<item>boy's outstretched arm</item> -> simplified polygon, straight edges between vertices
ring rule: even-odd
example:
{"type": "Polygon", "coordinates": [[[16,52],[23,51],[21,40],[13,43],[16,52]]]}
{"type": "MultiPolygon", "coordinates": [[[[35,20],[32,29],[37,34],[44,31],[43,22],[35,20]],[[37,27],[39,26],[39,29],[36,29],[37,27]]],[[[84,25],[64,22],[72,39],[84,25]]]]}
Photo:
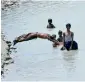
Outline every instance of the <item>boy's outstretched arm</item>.
{"type": "Polygon", "coordinates": [[[59,41],[55,39],[51,39],[49,36],[48,40],[52,41],[54,44],[59,45],[59,41]]]}

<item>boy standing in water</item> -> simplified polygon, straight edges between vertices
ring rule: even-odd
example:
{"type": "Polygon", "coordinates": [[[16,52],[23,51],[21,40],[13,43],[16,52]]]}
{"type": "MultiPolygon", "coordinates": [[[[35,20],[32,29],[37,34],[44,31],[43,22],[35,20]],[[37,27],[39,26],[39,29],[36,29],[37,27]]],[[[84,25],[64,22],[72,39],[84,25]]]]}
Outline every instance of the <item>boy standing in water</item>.
{"type": "Polygon", "coordinates": [[[63,33],[63,47],[60,49],[63,50],[66,48],[68,50],[77,50],[78,48],[78,44],[73,40],[74,38],[74,34],[71,30],[70,32],[71,24],[69,23],[65,25],[67,26],[66,27],[67,31],[63,33]]]}
{"type": "Polygon", "coordinates": [[[55,28],[55,27],[52,23],[52,19],[48,19],[48,23],[47,28],[55,28]]]}
{"type": "MultiPolygon", "coordinates": [[[[63,38],[62,34],[63,34],[61,30],[59,30],[58,34],[59,36],[57,40],[59,43],[59,45],[61,45],[63,44],[63,38]]],[[[53,47],[57,47],[58,45],[57,45],[54,43],[53,42],[53,47]]]]}

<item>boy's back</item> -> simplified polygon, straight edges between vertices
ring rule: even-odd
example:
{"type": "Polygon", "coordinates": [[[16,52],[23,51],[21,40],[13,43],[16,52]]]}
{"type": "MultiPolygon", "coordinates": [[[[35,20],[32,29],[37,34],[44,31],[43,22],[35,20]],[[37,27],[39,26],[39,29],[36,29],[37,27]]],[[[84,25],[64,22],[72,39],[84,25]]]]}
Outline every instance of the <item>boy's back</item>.
{"type": "Polygon", "coordinates": [[[47,27],[48,28],[54,28],[56,27],[52,24],[48,24],[47,27]]]}
{"type": "Polygon", "coordinates": [[[48,19],[48,23],[47,28],[55,28],[55,27],[52,23],[52,19],[48,19]]]}

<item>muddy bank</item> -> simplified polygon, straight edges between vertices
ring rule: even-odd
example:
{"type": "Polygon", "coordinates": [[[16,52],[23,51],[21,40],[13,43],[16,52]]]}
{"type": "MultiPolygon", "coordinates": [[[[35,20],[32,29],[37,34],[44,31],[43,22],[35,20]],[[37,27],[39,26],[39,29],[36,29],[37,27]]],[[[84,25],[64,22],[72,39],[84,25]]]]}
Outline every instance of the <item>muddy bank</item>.
{"type": "Polygon", "coordinates": [[[19,6],[21,4],[25,3],[26,1],[26,3],[30,1],[31,2],[33,1],[29,0],[1,0],[1,9],[3,10],[7,10],[5,9],[10,8],[14,6],[15,8],[15,6],[19,6]]]}
{"type": "Polygon", "coordinates": [[[4,67],[9,64],[14,63],[14,62],[11,56],[10,57],[11,51],[11,44],[13,44],[9,41],[7,41],[4,39],[4,35],[2,35],[1,38],[1,75],[3,75],[5,70],[4,67]]]}
{"type": "Polygon", "coordinates": [[[9,8],[13,6],[19,5],[19,0],[1,0],[1,9],[4,10],[7,8],[9,8]]]}

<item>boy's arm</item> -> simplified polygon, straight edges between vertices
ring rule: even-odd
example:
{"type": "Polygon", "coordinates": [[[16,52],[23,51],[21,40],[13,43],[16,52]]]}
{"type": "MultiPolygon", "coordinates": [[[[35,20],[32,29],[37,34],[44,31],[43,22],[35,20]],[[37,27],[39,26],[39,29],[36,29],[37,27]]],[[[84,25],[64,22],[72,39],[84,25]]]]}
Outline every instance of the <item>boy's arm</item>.
{"type": "Polygon", "coordinates": [[[63,45],[65,48],[65,33],[63,33],[63,45]]]}
{"type": "Polygon", "coordinates": [[[54,29],[55,27],[52,23],[53,27],[54,29]]]}
{"type": "Polygon", "coordinates": [[[72,31],[71,35],[72,39],[70,49],[72,49],[73,42],[74,34],[72,31]]]}
{"type": "Polygon", "coordinates": [[[56,44],[57,46],[58,44],[58,40],[54,39],[51,39],[49,35],[48,40],[49,40],[56,44]]]}

